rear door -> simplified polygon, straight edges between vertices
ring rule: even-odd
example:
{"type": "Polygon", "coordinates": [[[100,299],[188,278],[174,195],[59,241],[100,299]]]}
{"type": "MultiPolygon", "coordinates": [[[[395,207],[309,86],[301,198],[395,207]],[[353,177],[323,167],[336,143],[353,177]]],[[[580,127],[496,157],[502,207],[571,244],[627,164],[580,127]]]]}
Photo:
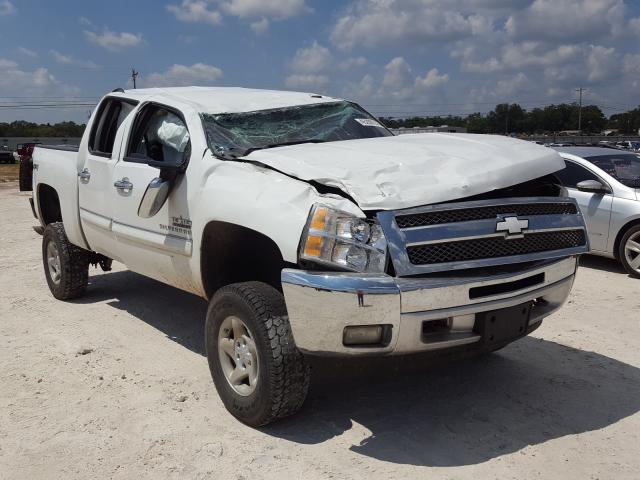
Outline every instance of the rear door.
{"type": "Polygon", "coordinates": [[[114,97],[107,97],[100,104],[90,131],[84,161],[79,176],[79,196],[80,216],[85,237],[91,249],[115,259],[119,260],[114,251],[114,237],[111,229],[112,225],[113,206],[110,202],[108,196],[113,188],[112,183],[113,168],[117,162],[124,133],[124,129],[120,128],[127,117],[135,107],[136,102],[114,97]]]}
{"type": "Polygon", "coordinates": [[[150,218],[143,218],[138,215],[138,209],[147,186],[153,179],[161,175],[161,170],[145,164],[149,160],[172,162],[179,158],[188,160],[191,149],[190,134],[180,111],[157,103],[149,103],[142,106],[135,115],[129,137],[123,146],[119,161],[115,166],[110,183],[109,203],[113,206],[113,228],[117,241],[117,255],[130,269],[167,283],[177,285],[189,290],[185,285],[191,278],[187,264],[192,252],[191,222],[189,216],[187,197],[187,181],[185,174],[177,174],[169,197],[157,214],[150,218]]]}
{"type": "Polygon", "coordinates": [[[603,252],[607,250],[608,239],[613,197],[611,193],[606,194],[585,192],[578,190],[576,186],[580,182],[586,180],[595,180],[607,185],[607,182],[590,170],[583,166],[565,158],[566,169],[556,173],[563,184],[568,190],[571,197],[577,200],[586,223],[587,229],[592,250],[603,252]]]}

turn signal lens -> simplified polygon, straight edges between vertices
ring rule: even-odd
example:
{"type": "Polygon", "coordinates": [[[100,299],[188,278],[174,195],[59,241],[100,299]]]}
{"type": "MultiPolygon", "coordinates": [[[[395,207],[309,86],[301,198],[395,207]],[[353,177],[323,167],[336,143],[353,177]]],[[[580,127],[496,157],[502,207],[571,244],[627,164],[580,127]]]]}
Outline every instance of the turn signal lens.
{"type": "Polygon", "coordinates": [[[327,207],[317,207],[313,213],[310,225],[310,229],[317,230],[323,230],[325,229],[328,211],[327,207]]]}
{"type": "Polygon", "coordinates": [[[314,257],[320,257],[323,243],[323,237],[313,235],[309,235],[305,244],[304,252],[306,256],[307,255],[314,257]]]}

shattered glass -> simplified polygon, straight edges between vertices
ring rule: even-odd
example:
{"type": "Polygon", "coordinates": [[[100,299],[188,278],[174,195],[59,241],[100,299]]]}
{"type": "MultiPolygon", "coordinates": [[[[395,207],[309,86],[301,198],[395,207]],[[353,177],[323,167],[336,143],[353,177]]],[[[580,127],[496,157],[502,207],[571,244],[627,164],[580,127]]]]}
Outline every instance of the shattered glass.
{"type": "Polygon", "coordinates": [[[377,137],[394,135],[362,108],[350,102],[332,102],[240,113],[214,114],[201,114],[209,146],[215,154],[222,155],[242,156],[248,151],[286,144],[310,142],[326,142],[377,137]]]}

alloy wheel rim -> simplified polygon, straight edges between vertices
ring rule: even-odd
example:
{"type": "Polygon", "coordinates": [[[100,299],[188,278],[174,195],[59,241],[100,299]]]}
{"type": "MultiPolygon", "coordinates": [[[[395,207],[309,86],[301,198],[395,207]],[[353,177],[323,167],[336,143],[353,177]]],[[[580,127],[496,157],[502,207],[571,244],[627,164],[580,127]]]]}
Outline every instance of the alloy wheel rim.
{"type": "Polygon", "coordinates": [[[53,283],[57,285],[60,283],[61,277],[61,264],[60,257],[58,249],[56,245],[52,240],[47,245],[46,251],[47,261],[49,272],[50,277],[53,283]]]}
{"type": "Polygon", "coordinates": [[[640,232],[636,232],[635,234],[628,238],[625,247],[624,252],[626,260],[628,264],[635,271],[640,273],[640,232]]]}
{"type": "Polygon", "coordinates": [[[249,396],[256,388],[258,383],[259,361],[254,337],[244,321],[235,316],[226,317],[220,327],[218,337],[218,354],[223,373],[228,383],[235,392],[243,396],[249,396]]]}

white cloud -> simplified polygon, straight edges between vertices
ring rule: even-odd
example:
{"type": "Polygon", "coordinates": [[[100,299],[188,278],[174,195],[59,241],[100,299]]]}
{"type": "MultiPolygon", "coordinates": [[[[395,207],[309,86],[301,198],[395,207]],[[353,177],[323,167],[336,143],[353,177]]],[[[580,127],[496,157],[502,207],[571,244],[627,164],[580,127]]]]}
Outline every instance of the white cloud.
{"type": "Polygon", "coordinates": [[[425,77],[417,77],[415,80],[415,87],[420,88],[427,89],[432,88],[446,84],[449,80],[449,74],[441,74],[437,68],[432,68],[425,77]]]}
{"type": "Polygon", "coordinates": [[[1,0],[0,3],[0,16],[7,16],[15,14],[17,11],[16,7],[15,7],[11,1],[7,0],[1,0]]]}
{"type": "Polygon", "coordinates": [[[619,74],[621,60],[614,47],[606,47],[598,45],[572,44],[559,44],[552,46],[542,41],[523,41],[518,43],[510,42],[504,45],[498,55],[485,60],[475,58],[477,53],[475,48],[469,47],[454,52],[452,56],[461,58],[461,69],[466,72],[485,74],[527,71],[532,74],[543,74],[547,81],[559,84],[581,83],[585,81],[594,82],[601,82],[612,78],[619,74]]]}
{"type": "Polygon", "coordinates": [[[64,64],[72,64],[73,60],[71,56],[65,55],[55,50],[50,50],[50,53],[53,58],[57,63],[64,64]]]}
{"type": "Polygon", "coordinates": [[[327,68],[330,64],[332,60],[332,56],[329,50],[321,45],[314,41],[311,47],[303,48],[297,50],[291,63],[291,69],[297,73],[314,73],[319,72],[327,68]]]}
{"type": "Polygon", "coordinates": [[[221,2],[221,6],[222,10],[231,15],[241,18],[261,17],[277,19],[286,19],[303,13],[310,10],[305,4],[305,0],[226,0],[221,2]]]}
{"type": "Polygon", "coordinates": [[[588,71],[587,80],[591,82],[602,82],[618,76],[621,69],[620,66],[620,60],[614,48],[608,48],[601,46],[591,46],[590,51],[587,57],[587,62],[588,71]]]}
{"type": "Polygon", "coordinates": [[[255,34],[260,35],[267,33],[271,20],[283,20],[312,10],[306,6],[305,0],[183,0],[178,4],[171,4],[166,7],[168,11],[174,14],[177,19],[184,22],[199,23],[206,23],[212,25],[220,25],[223,20],[223,13],[232,16],[242,19],[256,19],[248,25],[255,34]]]}
{"type": "Polygon", "coordinates": [[[191,35],[183,35],[181,34],[177,36],[177,41],[184,44],[189,45],[195,44],[196,40],[197,40],[195,36],[191,35]]]}
{"type": "Polygon", "coordinates": [[[375,80],[371,74],[366,74],[357,82],[348,84],[343,91],[343,97],[350,99],[357,99],[361,100],[370,98],[376,93],[376,87],[375,80]]]}
{"type": "MultiPolygon", "coordinates": [[[[80,89],[66,84],[58,80],[48,69],[41,67],[33,69],[24,69],[16,62],[0,58],[0,69],[2,73],[0,77],[0,90],[4,96],[36,97],[47,97],[54,96],[62,99],[79,95],[80,89]]],[[[64,109],[35,109],[31,110],[17,109],[0,109],[0,121],[11,121],[26,118],[32,121],[39,121],[44,122],[51,121],[55,118],[59,120],[67,120],[78,117],[85,118],[83,109],[64,109]]]]}
{"type": "Polygon", "coordinates": [[[331,38],[334,44],[343,49],[349,49],[356,46],[375,47],[398,43],[407,45],[413,42],[438,42],[463,38],[488,32],[493,28],[491,18],[467,11],[463,13],[454,6],[446,5],[430,0],[381,0],[373,1],[357,0],[351,4],[339,18],[332,31],[331,38]]]}
{"type": "Polygon", "coordinates": [[[41,90],[45,88],[54,86],[59,83],[51,73],[45,68],[38,68],[31,72],[22,70],[16,62],[0,58],[0,68],[3,73],[0,77],[0,87],[3,91],[20,90],[26,91],[41,90]]]}
{"type": "Polygon", "coordinates": [[[168,11],[174,14],[178,20],[185,22],[196,23],[207,23],[211,25],[219,25],[222,20],[222,16],[219,11],[210,9],[210,2],[203,0],[183,0],[180,5],[171,4],[166,7],[168,11]]]}
{"type": "Polygon", "coordinates": [[[511,15],[506,22],[506,29],[512,37],[521,39],[538,38],[572,41],[592,40],[618,32],[625,23],[625,7],[624,0],[534,0],[528,7],[511,15]]]}
{"type": "Polygon", "coordinates": [[[382,84],[387,87],[394,88],[400,88],[406,85],[410,79],[411,73],[411,67],[403,57],[394,57],[385,67],[385,71],[382,84]]]}
{"type": "Polygon", "coordinates": [[[257,35],[265,35],[269,30],[270,23],[268,19],[263,17],[262,19],[251,23],[250,26],[251,30],[257,35]]]}
{"type": "Polygon", "coordinates": [[[285,80],[285,84],[288,88],[299,89],[306,89],[316,91],[323,91],[329,83],[329,79],[326,75],[308,74],[291,74],[285,80]]]}
{"type": "Polygon", "coordinates": [[[517,95],[530,91],[531,84],[528,78],[524,73],[520,72],[514,76],[497,81],[496,90],[502,98],[512,98],[517,95]]]}
{"type": "Polygon", "coordinates": [[[143,80],[144,85],[150,87],[190,86],[194,85],[205,86],[215,84],[223,75],[223,71],[219,68],[214,66],[201,63],[197,63],[190,66],[176,64],[172,65],[169,69],[161,73],[153,73],[143,80]]]}
{"type": "Polygon", "coordinates": [[[36,58],[38,57],[38,53],[25,47],[19,46],[21,47],[17,47],[17,51],[22,55],[27,57],[36,58]]]}
{"type": "Polygon", "coordinates": [[[640,75],[640,54],[628,54],[624,56],[623,65],[623,72],[635,75],[640,75]]]}
{"type": "Polygon", "coordinates": [[[357,56],[359,57],[354,57],[348,58],[339,63],[339,69],[346,71],[358,68],[364,67],[368,62],[366,58],[362,56],[357,56]]]}
{"type": "Polygon", "coordinates": [[[85,30],[84,33],[87,39],[91,42],[110,51],[118,51],[125,48],[138,46],[143,40],[142,34],[139,33],[135,34],[127,32],[116,32],[106,29],[101,33],[85,30]]]}
{"type": "Polygon", "coordinates": [[[70,55],[64,54],[56,50],[50,50],[50,54],[56,63],[64,65],[74,65],[92,69],[99,68],[98,65],[91,61],[85,61],[77,59],[70,55]]]}
{"type": "Polygon", "coordinates": [[[0,68],[3,73],[0,77],[0,86],[3,92],[12,93],[12,92],[33,93],[49,92],[56,87],[61,86],[60,82],[45,68],[41,67],[31,71],[22,70],[17,63],[9,60],[0,58],[0,68]]]}

